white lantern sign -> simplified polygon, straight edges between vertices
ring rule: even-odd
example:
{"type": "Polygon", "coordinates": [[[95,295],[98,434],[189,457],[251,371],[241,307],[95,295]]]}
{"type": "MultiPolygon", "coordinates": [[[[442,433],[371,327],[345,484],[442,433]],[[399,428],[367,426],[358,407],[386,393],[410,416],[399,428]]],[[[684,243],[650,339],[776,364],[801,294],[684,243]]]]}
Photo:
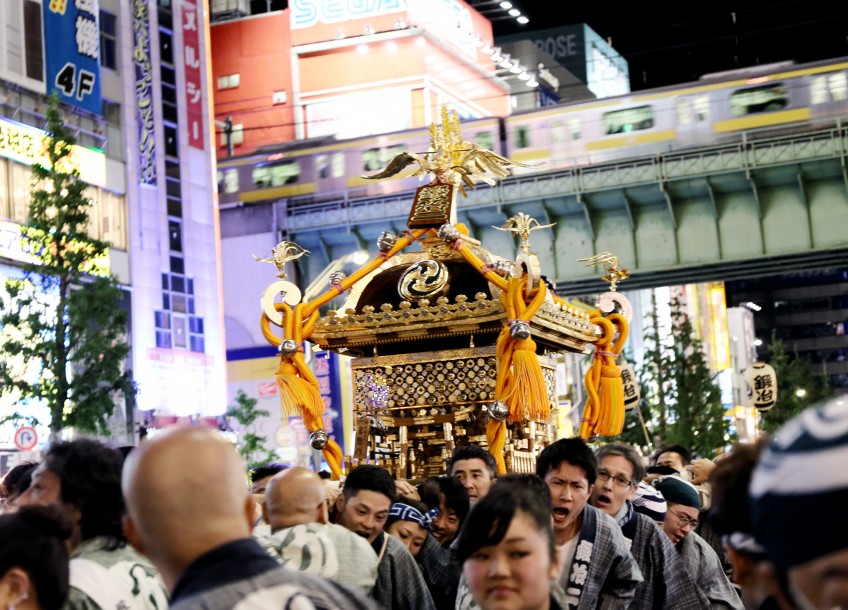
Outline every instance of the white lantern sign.
{"type": "Polygon", "coordinates": [[[744,373],[744,378],[750,390],[753,405],[758,411],[763,412],[767,411],[775,405],[777,397],[777,383],[776,374],[772,366],[763,362],[754,362],[744,373]]]}
{"type": "Polygon", "coordinates": [[[639,403],[641,394],[639,384],[635,372],[630,363],[623,361],[620,366],[624,398],[624,406],[626,410],[634,409],[639,403]]]}

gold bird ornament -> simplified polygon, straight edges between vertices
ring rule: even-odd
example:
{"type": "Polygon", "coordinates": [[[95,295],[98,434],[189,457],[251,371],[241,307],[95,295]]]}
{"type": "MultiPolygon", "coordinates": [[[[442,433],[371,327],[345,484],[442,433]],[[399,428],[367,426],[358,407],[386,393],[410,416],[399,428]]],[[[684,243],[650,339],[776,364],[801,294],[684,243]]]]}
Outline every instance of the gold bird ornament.
{"type": "Polygon", "coordinates": [[[474,143],[462,140],[459,114],[454,110],[449,110],[447,106],[443,106],[441,112],[442,126],[431,125],[429,130],[431,143],[430,150],[425,153],[402,152],[394,157],[382,171],[372,175],[362,175],[366,179],[382,179],[396,175],[414,163],[418,163],[418,169],[409,176],[425,176],[431,174],[436,183],[449,184],[457,187],[463,196],[467,195],[465,187],[472,189],[478,180],[494,186],[497,180],[503,179],[509,176],[508,168],[532,166],[513,161],[474,143]]]}

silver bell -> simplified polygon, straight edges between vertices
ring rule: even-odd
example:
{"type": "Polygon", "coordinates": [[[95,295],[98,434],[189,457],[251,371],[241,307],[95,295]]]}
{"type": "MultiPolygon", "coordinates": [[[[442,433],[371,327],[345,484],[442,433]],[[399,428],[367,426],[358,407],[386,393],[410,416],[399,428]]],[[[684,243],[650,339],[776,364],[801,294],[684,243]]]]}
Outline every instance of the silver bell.
{"type": "Polygon", "coordinates": [[[397,236],[393,233],[386,231],[380,233],[378,237],[377,242],[378,247],[381,252],[386,252],[392,249],[397,241],[397,236]]]}
{"type": "Polygon", "coordinates": [[[510,333],[513,339],[520,340],[529,339],[531,335],[529,323],[519,320],[514,320],[510,326],[510,333]]]}
{"type": "Polygon", "coordinates": [[[497,421],[504,421],[509,414],[509,407],[504,401],[495,401],[488,406],[488,413],[490,418],[497,421]]]}
{"type": "Polygon", "coordinates": [[[298,343],[291,339],[284,339],[280,344],[278,348],[279,353],[284,356],[293,356],[298,350],[298,343]]]}
{"type": "Polygon", "coordinates": [[[329,281],[330,287],[334,287],[341,282],[347,278],[347,276],[344,272],[340,271],[333,271],[329,277],[329,281]]]}
{"type": "Polygon", "coordinates": [[[514,269],[515,263],[512,261],[503,259],[499,259],[490,264],[490,265],[497,274],[502,277],[509,277],[512,273],[514,269]]]}
{"type": "Polygon", "coordinates": [[[318,450],[322,450],[326,446],[329,439],[328,435],[323,429],[319,429],[310,433],[310,444],[313,449],[318,450]]]}
{"type": "Polygon", "coordinates": [[[447,223],[440,226],[437,233],[438,237],[447,243],[453,243],[460,239],[460,233],[458,229],[452,224],[447,223]]]}

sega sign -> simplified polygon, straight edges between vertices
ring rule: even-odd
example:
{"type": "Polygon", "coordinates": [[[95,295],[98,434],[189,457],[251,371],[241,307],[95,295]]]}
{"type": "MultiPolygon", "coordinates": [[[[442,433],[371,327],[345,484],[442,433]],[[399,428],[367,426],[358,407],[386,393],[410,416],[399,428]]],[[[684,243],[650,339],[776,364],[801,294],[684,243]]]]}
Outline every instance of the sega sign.
{"type": "Polygon", "coordinates": [[[99,0],[45,0],[43,5],[46,61],[46,84],[48,92],[56,91],[63,103],[76,106],[97,115],[102,114],[99,56],[99,0]]]}
{"type": "Polygon", "coordinates": [[[311,27],[320,23],[330,24],[405,11],[405,5],[404,0],[290,0],[289,5],[291,13],[291,29],[299,29],[311,27]]]}

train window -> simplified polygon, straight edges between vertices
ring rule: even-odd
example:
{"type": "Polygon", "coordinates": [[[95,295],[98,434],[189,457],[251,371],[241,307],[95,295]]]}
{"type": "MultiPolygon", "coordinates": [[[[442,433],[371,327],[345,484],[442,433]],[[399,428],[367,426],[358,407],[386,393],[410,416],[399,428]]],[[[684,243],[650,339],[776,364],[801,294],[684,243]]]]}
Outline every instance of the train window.
{"type": "Polygon", "coordinates": [[[494,142],[493,133],[490,131],[486,131],[484,132],[479,132],[475,135],[474,140],[476,144],[482,148],[489,150],[494,150],[494,142]]]}
{"type": "Polygon", "coordinates": [[[848,75],[844,72],[838,72],[830,75],[828,80],[831,97],[834,101],[843,101],[848,99],[848,75]]]}
{"type": "Polygon", "coordinates": [[[816,76],[811,79],[810,96],[811,94],[811,103],[814,105],[825,103],[829,100],[828,91],[827,76],[816,76]]]}
{"type": "Polygon", "coordinates": [[[316,170],[316,174],[318,177],[318,179],[325,179],[329,177],[330,171],[328,156],[324,154],[316,156],[315,160],[316,170]]]}
{"type": "Polygon", "coordinates": [[[695,117],[698,122],[709,121],[709,114],[710,104],[708,96],[701,96],[694,99],[693,105],[694,107],[695,117]]]}
{"type": "Polygon", "coordinates": [[[551,138],[552,143],[556,144],[560,144],[566,142],[566,136],[565,127],[562,121],[558,120],[551,121],[551,126],[550,130],[551,138]]]}
{"type": "Polygon", "coordinates": [[[239,180],[238,169],[231,168],[224,171],[223,179],[224,193],[237,193],[239,190],[239,180]]]}
{"type": "Polygon", "coordinates": [[[677,101],[677,121],[679,125],[687,125],[691,124],[693,120],[691,104],[688,99],[681,99],[677,101]]]}
{"type": "Polygon", "coordinates": [[[570,136],[572,141],[578,140],[582,138],[582,120],[579,118],[573,118],[568,121],[568,125],[570,136]]]}
{"type": "Polygon", "coordinates": [[[300,174],[300,162],[296,160],[291,160],[271,165],[259,166],[253,169],[252,174],[253,185],[259,188],[265,188],[290,184],[298,182],[300,174]]]}
{"type": "Polygon", "coordinates": [[[529,127],[521,125],[515,126],[514,134],[515,148],[526,148],[531,145],[530,138],[530,134],[529,127]]]}
{"type": "Polygon", "coordinates": [[[781,83],[767,85],[733,92],[730,97],[730,107],[732,116],[742,116],[751,114],[781,110],[787,106],[789,102],[785,85],[781,83]]]}
{"type": "Polygon", "coordinates": [[[373,148],[363,151],[362,159],[363,165],[363,170],[369,172],[379,170],[386,166],[391,159],[406,150],[405,145],[401,144],[388,147],[380,148],[373,148]]]}
{"type": "Polygon", "coordinates": [[[641,106],[632,108],[604,113],[603,120],[605,134],[617,134],[649,129],[654,126],[653,109],[651,106],[641,106]]]}
{"type": "Polygon", "coordinates": [[[331,158],[331,174],[333,178],[337,178],[345,176],[345,156],[343,152],[338,152],[333,154],[331,158]]]}

